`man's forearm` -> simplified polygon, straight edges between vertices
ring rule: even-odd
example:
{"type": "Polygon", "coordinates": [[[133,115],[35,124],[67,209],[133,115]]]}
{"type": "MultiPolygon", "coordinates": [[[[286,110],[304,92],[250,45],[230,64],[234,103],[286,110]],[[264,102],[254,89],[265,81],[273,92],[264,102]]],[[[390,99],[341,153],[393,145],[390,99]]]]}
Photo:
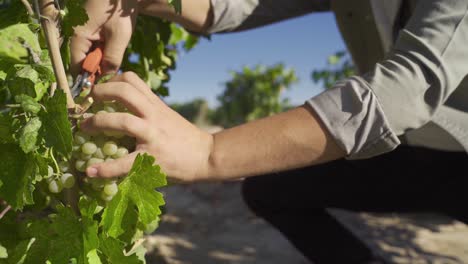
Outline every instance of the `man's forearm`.
{"type": "Polygon", "coordinates": [[[340,158],[344,156],[344,151],[338,147],[312,110],[305,107],[300,107],[290,111],[219,132],[213,136],[212,150],[207,171],[207,179],[214,180],[226,180],[297,168],[321,163],[340,158]]]}
{"type": "Polygon", "coordinates": [[[141,0],[139,3],[139,12],[148,15],[156,16],[162,18],[178,23],[185,28],[196,32],[203,33],[211,26],[213,19],[213,14],[210,0],[181,0],[182,4],[182,10],[181,14],[177,14],[172,6],[169,5],[167,0],[141,0]]]}

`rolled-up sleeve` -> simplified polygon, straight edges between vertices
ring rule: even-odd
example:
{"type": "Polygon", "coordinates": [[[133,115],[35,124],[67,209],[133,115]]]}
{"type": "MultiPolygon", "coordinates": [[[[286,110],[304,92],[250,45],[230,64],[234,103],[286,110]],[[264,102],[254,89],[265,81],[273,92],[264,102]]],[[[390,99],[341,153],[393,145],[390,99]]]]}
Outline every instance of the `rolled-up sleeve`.
{"type": "Polygon", "coordinates": [[[468,0],[426,0],[419,1],[414,13],[407,25],[401,32],[393,50],[385,60],[377,64],[371,72],[344,81],[333,88],[306,102],[314,109],[337,142],[346,152],[349,159],[356,159],[372,157],[392,150],[400,143],[397,136],[401,135],[410,130],[418,128],[431,121],[433,116],[467,75],[468,71],[468,0]]]}
{"type": "Polygon", "coordinates": [[[330,9],[329,0],[211,0],[213,15],[213,21],[212,26],[208,29],[208,33],[228,32],[239,31],[261,26],[290,18],[299,16],[316,11],[325,11],[330,9]]]}

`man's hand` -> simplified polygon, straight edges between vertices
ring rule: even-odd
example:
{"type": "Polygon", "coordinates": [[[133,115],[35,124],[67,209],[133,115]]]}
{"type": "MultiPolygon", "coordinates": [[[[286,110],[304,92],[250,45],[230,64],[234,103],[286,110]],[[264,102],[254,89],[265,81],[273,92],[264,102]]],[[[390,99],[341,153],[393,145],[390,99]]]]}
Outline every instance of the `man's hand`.
{"type": "Polygon", "coordinates": [[[71,68],[73,73],[78,73],[82,62],[87,54],[90,50],[93,44],[98,44],[103,45],[104,56],[101,66],[104,73],[111,73],[116,72],[119,68],[126,48],[130,40],[135,24],[136,19],[138,12],[138,4],[137,0],[87,0],[85,6],[89,19],[86,25],[75,28],[75,33],[71,40],[71,68]]]}
{"type": "Polygon", "coordinates": [[[196,180],[203,180],[208,171],[208,162],[212,146],[212,135],[200,130],[167,106],[160,98],[153,94],[149,88],[136,74],[128,72],[113,78],[107,83],[96,85],[93,89],[91,95],[96,101],[105,101],[116,100],[124,105],[133,114],[123,113],[105,113],[97,114],[81,122],[81,129],[85,132],[92,134],[108,131],[119,131],[136,138],[136,151],[120,159],[94,165],[86,170],[88,176],[111,178],[125,175],[130,169],[137,154],[145,152],[156,157],[156,161],[172,181],[179,182],[190,182],[196,180]]]}

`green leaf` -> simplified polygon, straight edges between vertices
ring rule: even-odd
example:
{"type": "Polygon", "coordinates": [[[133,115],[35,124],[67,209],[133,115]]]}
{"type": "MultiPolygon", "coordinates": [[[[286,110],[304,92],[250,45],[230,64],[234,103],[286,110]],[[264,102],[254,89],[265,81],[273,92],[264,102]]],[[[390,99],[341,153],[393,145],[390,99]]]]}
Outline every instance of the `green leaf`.
{"type": "Polygon", "coordinates": [[[93,213],[90,212],[95,209],[97,205],[96,201],[85,201],[81,199],[79,205],[80,209],[83,214],[82,220],[69,208],[61,205],[57,206],[57,214],[50,217],[51,222],[36,221],[29,225],[29,234],[37,240],[26,260],[25,263],[44,263],[45,258],[52,263],[68,263],[73,258],[77,264],[87,264],[90,257],[95,263],[99,263],[95,259],[96,254],[91,251],[96,251],[99,242],[98,235],[98,223],[93,220],[93,213]]]}
{"type": "Polygon", "coordinates": [[[139,154],[136,158],[132,168],[127,176],[119,185],[119,191],[106,208],[103,214],[101,224],[111,237],[117,238],[124,233],[122,226],[122,220],[127,210],[133,210],[133,206],[137,207],[139,212],[138,219],[140,222],[146,225],[157,219],[161,213],[160,206],[164,205],[163,195],[155,190],[155,188],[161,187],[167,184],[165,175],[161,171],[159,166],[153,165],[155,161],[154,157],[145,154],[141,155],[139,154]]]}
{"type": "Polygon", "coordinates": [[[180,14],[182,10],[182,5],[181,0],[168,0],[168,3],[173,6],[173,7],[176,12],[176,13],[180,14]]]}
{"type": "Polygon", "coordinates": [[[95,262],[94,257],[94,253],[89,253],[96,250],[99,246],[98,227],[98,223],[93,219],[97,206],[97,200],[89,200],[83,197],[79,200],[79,207],[82,218],[83,230],[83,251],[86,257],[85,260],[91,257],[96,264],[101,262],[95,262]]]}
{"type": "Polygon", "coordinates": [[[127,256],[124,253],[124,247],[125,245],[116,239],[111,237],[101,237],[99,243],[100,241],[100,251],[104,254],[106,258],[108,263],[117,264],[139,264],[144,263],[139,260],[138,256],[134,254],[127,256]]]}
{"type": "MultiPolygon", "coordinates": [[[[0,29],[3,28],[8,27],[8,26],[20,23],[25,23],[29,21],[29,17],[27,13],[26,9],[24,5],[21,1],[9,1],[8,5],[0,7],[0,17],[3,19],[0,19],[0,29]]],[[[2,1],[3,3],[6,1],[2,1]]]]}
{"type": "Polygon", "coordinates": [[[39,130],[41,127],[42,123],[38,117],[36,117],[27,122],[26,124],[22,129],[20,133],[19,142],[20,146],[26,154],[32,151],[34,151],[37,147],[37,142],[38,138],[39,130]]]}
{"type": "Polygon", "coordinates": [[[68,118],[68,111],[66,105],[66,94],[61,90],[57,90],[53,98],[46,98],[43,103],[46,110],[41,112],[42,129],[45,140],[46,146],[53,148],[64,156],[68,157],[72,149],[72,137],[71,124],[68,118]]]}
{"type": "Polygon", "coordinates": [[[32,247],[36,241],[35,237],[30,239],[24,240],[19,243],[14,249],[9,260],[10,263],[16,263],[21,264],[25,263],[26,259],[28,256],[32,247]]]}
{"type": "Polygon", "coordinates": [[[29,113],[36,114],[41,110],[41,105],[37,102],[31,97],[27,95],[23,94],[15,96],[15,101],[20,104],[24,111],[29,113]]]}
{"type": "Polygon", "coordinates": [[[34,98],[37,102],[42,98],[47,91],[47,87],[51,81],[47,73],[45,73],[47,67],[37,65],[33,66],[28,64],[16,64],[13,69],[8,75],[7,79],[8,83],[8,87],[13,96],[25,94],[34,98]]]}
{"type": "Polygon", "coordinates": [[[89,264],[102,264],[101,260],[100,259],[96,249],[89,251],[87,255],[87,260],[89,264]]]}
{"type": "Polygon", "coordinates": [[[7,249],[0,244],[0,259],[4,259],[8,258],[8,256],[7,249]]]}
{"type": "Polygon", "coordinates": [[[19,62],[27,62],[31,51],[39,55],[41,51],[37,35],[30,30],[28,24],[15,24],[0,30],[0,58],[5,58],[13,60],[19,62]]]}
{"type": "Polygon", "coordinates": [[[62,31],[66,39],[67,38],[73,35],[74,30],[73,28],[77,26],[83,25],[87,22],[89,18],[83,6],[86,0],[69,0],[65,2],[66,4],[64,9],[66,13],[65,17],[63,18],[63,22],[62,31]]]}
{"type": "Polygon", "coordinates": [[[186,51],[190,51],[191,50],[198,44],[199,40],[199,38],[198,37],[191,34],[186,38],[186,39],[184,43],[184,48],[186,51]]]}
{"type": "Polygon", "coordinates": [[[13,135],[12,122],[13,122],[12,118],[8,115],[4,115],[0,114],[0,143],[12,143],[14,142],[13,135]]]}
{"type": "Polygon", "coordinates": [[[32,181],[32,176],[35,169],[35,164],[31,156],[24,153],[19,146],[12,144],[4,144],[0,146],[0,178],[3,182],[3,186],[0,190],[0,196],[3,199],[16,210],[22,210],[25,204],[32,204],[32,194],[33,188],[31,183],[32,181]]]}

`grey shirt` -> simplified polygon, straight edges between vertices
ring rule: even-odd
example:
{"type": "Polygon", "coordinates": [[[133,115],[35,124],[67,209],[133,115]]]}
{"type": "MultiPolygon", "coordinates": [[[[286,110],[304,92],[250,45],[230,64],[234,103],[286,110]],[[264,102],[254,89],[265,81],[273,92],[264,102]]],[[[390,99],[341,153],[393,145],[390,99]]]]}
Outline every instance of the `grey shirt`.
{"type": "Polygon", "coordinates": [[[468,151],[468,43],[468,0],[315,0],[211,0],[214,12],[214,22],[209,33],[244,30],[292,17],[312,12],[332,10],[335,14],[337,23],[360,74],[339,82],[333,88],[307,100],[306,104],[313,108],[336,141],[346,152],[349,159],[369,158],[392,150],[401,144],[402,138],[408,144],[449,151],[468,151]]]}

